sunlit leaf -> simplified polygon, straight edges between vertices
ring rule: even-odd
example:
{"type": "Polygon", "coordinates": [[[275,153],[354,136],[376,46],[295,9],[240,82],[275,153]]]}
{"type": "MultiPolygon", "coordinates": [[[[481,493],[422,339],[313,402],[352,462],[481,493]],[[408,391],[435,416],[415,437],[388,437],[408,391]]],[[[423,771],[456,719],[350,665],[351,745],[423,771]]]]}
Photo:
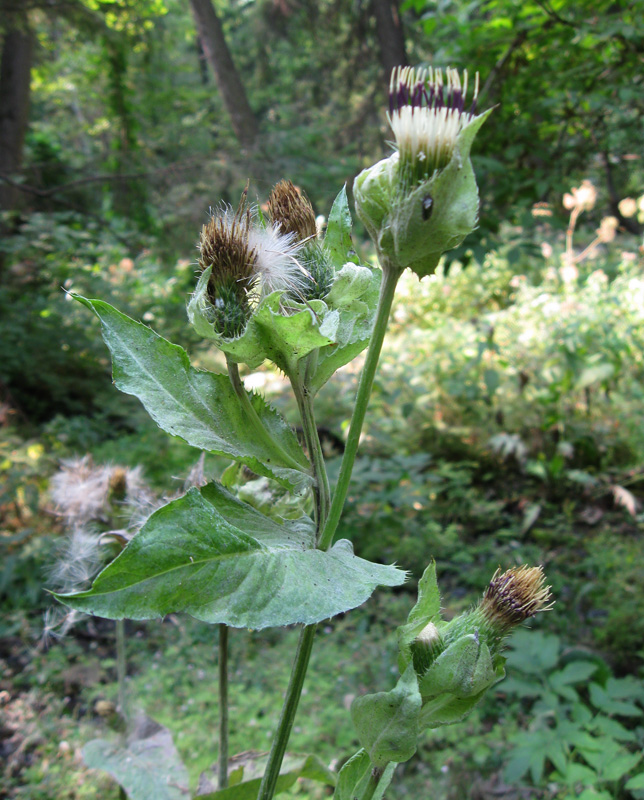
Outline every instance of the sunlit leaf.
{"type": "Polygon", "coordinates": [[[76,609],[107,618],[149,619],[183,611],[202,621],[256,629],[300,623],[312,624],[360,605],[368,599],[378,585],[394,586],[405,582],[405,573],[395,567],[371,563],[355,556],[350,542],[341,539],[327,553],[314,548],[314,523],[307,517],[278,523],[238,500],[221,486],[212,483],[199,491],[193,488],[183,497],[156,511],[118,557],[99,574],[90,590],[72,595],[55,595],[64,603],[76,609]]]}

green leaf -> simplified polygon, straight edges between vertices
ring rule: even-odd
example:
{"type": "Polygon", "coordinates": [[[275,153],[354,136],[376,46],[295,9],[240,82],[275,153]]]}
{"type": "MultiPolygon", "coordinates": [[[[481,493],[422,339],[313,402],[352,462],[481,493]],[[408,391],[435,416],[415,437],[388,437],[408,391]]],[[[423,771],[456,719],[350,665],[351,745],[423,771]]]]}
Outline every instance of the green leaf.
{"type": "Polygon", "coordinates": [[[610,715],[629,716],[640,716],[642,712],[635,704],[618,699],[614,699],[607,690],[596,683],[590,683],[590,699],[593,705],[598,709],[610,715]]]}
{"type": "Polygon", "coordinates": [[[258,439],[247,413],[242,407],[227,376],[198,370],[191,366],[186,352],[182,348],[167,341],[147,327],[131,319],[103,301],[73,296],[94,311],[101,322],[103,337],[112,354],[114,383],[119,389],[138,398],[159,427],[198,448],[230,457],[245,464],[259,474],[276,479],[285,487],[302,489],[309,485],[308,462],[294,433],[286,421],[259,396],[250,394],[250,400],[260,421],[275,442],[274,447],[258,439]]]}
{"type": "Polygon", "coordinates": [[[575,384],[575,390],[580,391],[596,383],[603,383],[608,380],[613,376],[615,369],[613,365],[608,363],[601,363],[585,368],[575,384]]]}
{"type": "Polygon", "coordinates": [[[430,622],[436,622],[440,617],[440,594],[437,583],[435,562],[433,560],[425,570],[418,584],[418,598],[408,617],[407,623],[397,628],[397,634],[399,650],[399,665],[400,673],[404,672],[411,660],[410,644],[430,622]]]}
{"type": "Polygon", "coordinates": [[[335,268],[340,269],[346,262],[351,260],[353,248],[351,236],[352,222],[345,185],[336,196],[329,215],[324,242],[325,249],[328,253],[335,268]]]}
{"type": "MultiPolygon", "coordinates": [[[[371,774],[373,766],[366,751],[361,749],[345,763],[339,773],[335,792],[332,800],[355,800],[363,795],[371,774]]],[[[373,796],[373,800],[381,800],[391,781],[397,764],[393,761],[385,768],[379,781],[378,786],[373,796]]]]}
{"type": "Polygon", "coordinates": [[[279,524],[238,500],[221,486],[212,483],[199,491],[193,488],[183,497],[156,511],[118,557],[99,574],[90,590],[72,595],[56,595],[59,600],[76,609],[107,618],[149,619],[183,611],[202,621],[256,629],[300,623],[311,624],[344,612],[365,602],[379,584],[392,586],[404,583],[405,573],[395,567],[371,563],[355,556],[350,542],[340,539],[328,553],[314,549],[314,524],[307,516],[279,524]]]}
{"type": "Polygon", "coordinates": [[[413,666],[409,665],[393,690],[356,698],[351,707],[351,715],[360,740],[374,765],[382,768],[392,761],[397,763],[409,760],[415,754],[418,731],[418,717],[422,703],[413,666]]]}
{"type": "Polygon", "coordinates": [[[338,313],[338,324],[335,333],[335,343],[319,348],[315,372],[311,377],[309,388],[314,394],[325,384],[334,372],[357,356],[369,344],[377,309],[382,272],[378,270],[348,262],[338,271],[330,291],[324,301],[338,313]]]}
{"type": "Polygon", "coordinates": [[[644,772],[637,775],[632,778],[626,783],[624,788],[629,791],[638,790],[644,789],[644,772]]]}
{"type": "MultiPolygon", "coordinates": [[[[221,790],[214,790],[217,776],[216,770],[201,773],[198,790],[195,796],[203,800],[256,800],[269,754],[253,751],[248,751],[230,759],[229,766],[229,781],[232,774],[237,778],[233,784],[231,780],[228,788],[221,790]]],[[[335,787],[336,776],[316,755],[286,753],[280,769],[275,792],[277,794],[288,790],[301,778],[317,781],[335,787]]]]}
{"type": "Polygon", "coordinates": [[[108,773],[122,786],[130,800],[184,800],[188,791],[189,780],[188,773],[179,756],[169,731],[149,718],[142,718],[137,725],[137,731],[123,747],[111,742],[99,739],[88,742],[82,749],[83,760],[89,768],[102,770],[108,773]]]}

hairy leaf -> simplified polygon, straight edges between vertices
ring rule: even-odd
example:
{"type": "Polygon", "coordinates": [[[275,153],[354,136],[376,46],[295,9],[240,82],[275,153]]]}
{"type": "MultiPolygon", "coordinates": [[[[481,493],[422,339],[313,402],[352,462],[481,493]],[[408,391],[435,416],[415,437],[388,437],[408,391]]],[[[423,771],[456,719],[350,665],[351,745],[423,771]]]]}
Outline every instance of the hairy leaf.
{"type": "Polygon", "coordinates": [[[118,557],[99,574],[90,590],[72,595],[56,595],[59,600],[76,609],[108,618],[150,619],[182,611],[206,622],[258,629],[297,623],[312,624],[358,606],[367,600],[378,585],[401,585],[406,574],[395,567],[370,563],[355,556],[350,542],[341,539],[327,552],[314,549],[314,524],[307,516],[280,524],[241,502],[219,485],[211,484],[199,491],[193,488],[183,497],[156,511],[118,557]]]}
{"type": "Polygon", "coordinates": [[[187,354],[182,348],[167,341],[147,327],[133,320],[104,302],[75,296],[81,302],[94,311],[101,321],[103,337],[112,354],[114,383],[119,389],[138,398],[159,427],[198,448],[223,455],[244,463],[257,473],[277,480],[287,487],[303,488],[310,483],[307,460],[291,428],[279,414],[257,395],[250,395],[251,402],[259,419],[274,441],[274,446],[257,437],[247,413],[242,407],[227,376],[198,370],[191,366],[187,354]]]}

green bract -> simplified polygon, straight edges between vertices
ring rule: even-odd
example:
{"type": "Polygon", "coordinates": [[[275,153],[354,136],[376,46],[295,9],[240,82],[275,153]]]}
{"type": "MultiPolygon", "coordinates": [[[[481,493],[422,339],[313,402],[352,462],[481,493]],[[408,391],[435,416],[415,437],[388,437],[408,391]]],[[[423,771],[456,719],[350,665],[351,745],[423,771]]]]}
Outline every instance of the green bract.
{"type": "Polygon", "coordinates": [[[357,213],[374,241],[383,264],[401,271],[409,267],[421,278],[434,272],[442,253],[459,245],[476,226],[478,218],[478,190],[470,159],[470,148],[477,133],[491,110],[474,118],[458,135],[450,161],[444,168],[435,170],[429,179],[410,187],[401,172],[398,152],[359,174],[354,183],[354,195],[357,213]]]}

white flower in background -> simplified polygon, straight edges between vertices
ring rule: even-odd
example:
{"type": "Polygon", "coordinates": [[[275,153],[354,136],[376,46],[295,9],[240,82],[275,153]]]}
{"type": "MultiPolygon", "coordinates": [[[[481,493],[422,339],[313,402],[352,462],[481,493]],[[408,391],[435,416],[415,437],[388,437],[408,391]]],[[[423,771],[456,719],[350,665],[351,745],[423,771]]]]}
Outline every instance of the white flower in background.
{"type": "Polygon", "coordinates": [[[444,168],[452,158],[458,136],[475,117],[475,110],[478,91],[478,72],[476,76],[471,108],[465,109],[468,87],[467,71],[463,72],[462,80],[457,70],[447,67],[444,78],[442,69],[417,69],[409,67],[398,67],[392,73],[390,85],[388,118],[394,135],[402,168],[408,173],[413,183],[431,176],[434,170],[444,168]]]}
{"type": "Polygon", "coordinates": [[[96,467],[89,454],[82,458],[70,459],[62,462],[62,466],[59,472],[52,477],[50,485],[50,495],[59,512],[70,524],[84,522],[101,517],[109,493],[110,475],[110,468],[104,466],[96,467]]]}

